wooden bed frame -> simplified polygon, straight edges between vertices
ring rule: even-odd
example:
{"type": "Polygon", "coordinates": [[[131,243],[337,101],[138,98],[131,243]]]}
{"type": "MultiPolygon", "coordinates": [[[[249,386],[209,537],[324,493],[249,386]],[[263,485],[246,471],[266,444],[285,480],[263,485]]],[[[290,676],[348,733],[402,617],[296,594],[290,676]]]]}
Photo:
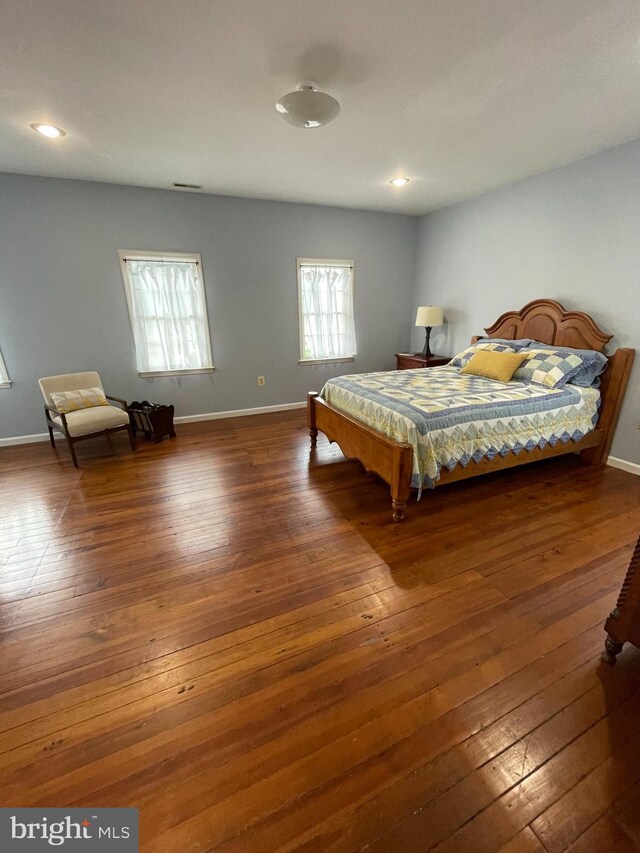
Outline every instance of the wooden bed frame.
{"type": "MultiPolygon", "coordinates": [[[[402,521],[410,492],[413,450],[410,445],[395,441],[343,413],[320,398],[317,392],[309,392],[307,404],[308,425],[312,448],[316,447],[318,431],[322,431],[331,442],[336,442],[346,457],[358,459],[368,472],[374,472],[391,486],[393,521],[402,521]]],[[[600,414],[596,428],[579,441],[507,456],[456,467],[451,471],[442,469],[436,486],[568,453],[579,453],[589,464],[602,465],[607,461],[635,354],[633,349],[621,348],[608,357],[608,366],[602,377],[600,414]]],[[[530,338],[551,345],[603,351],[612,336],[602,332],[592,318],[584,312],[567,311],[556,300],[540,299],[529,303],[520,311],[507,312],[485,330],[487,338],[499,337],[509,339],[530,338]]],[[[472,344],[481,338],[473,337],[472,344]]]]}

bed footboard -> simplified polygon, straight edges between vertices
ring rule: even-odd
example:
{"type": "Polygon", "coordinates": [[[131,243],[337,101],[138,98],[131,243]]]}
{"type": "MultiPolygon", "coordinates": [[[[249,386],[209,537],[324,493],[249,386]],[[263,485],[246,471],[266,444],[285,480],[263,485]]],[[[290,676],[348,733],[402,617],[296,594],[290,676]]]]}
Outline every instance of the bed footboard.
{"type": "Polygon", "coordinates": [[[346,458],[359,460],[367,472],[374,472],[389,484],[391,491],[393,520],[399,522],[403,520],[406,506],[410,493],[410,484],[412,471],[413,451],[410,445],[398,443],[335,409],[314,392],[309,392],[307,400],[307,419],[312,448],[316,446],[318,430],[323,432],[330,442],[337,442],[346,458]]]}

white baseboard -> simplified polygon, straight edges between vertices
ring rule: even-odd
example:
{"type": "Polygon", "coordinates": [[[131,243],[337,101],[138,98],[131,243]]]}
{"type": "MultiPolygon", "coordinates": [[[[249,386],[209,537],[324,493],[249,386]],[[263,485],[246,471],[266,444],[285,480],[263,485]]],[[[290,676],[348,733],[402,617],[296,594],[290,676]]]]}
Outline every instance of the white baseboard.
{"type": "Polygon", "coordinates": [[[48,433],[42,433],[40,434],[35,434],[11,437],[0,438],[0,447],[6,446],[35,443],[39,442],[48,441],[49,437],[48,433]]]}
{"type": "Polygon", "coordinates": [[[306,407],[306,402],[296,402],[262,407],[198,414],[178,417],[174,418],[174,423],[187,423],[239,417],[277,412],[298,409],[306,407]]]}
{"type": "MultiPolygon", "coordinates": [[[[186,423],[222,419],[277,412],[305,408],[307,402],[296,402],[262,407],[190,415],[173,418],[175,423],[186,423]]],[[[37,434],[0,438],[0,447],[49,441],[48,433],[37,434]]]]}
{"type": "Polygon", "coordinates": [[[640,475],[640,464],[634,463],[618,458],[611,456],[609,456],[606,463],[611,466],[628,472],[636,475],[640,475]]]}

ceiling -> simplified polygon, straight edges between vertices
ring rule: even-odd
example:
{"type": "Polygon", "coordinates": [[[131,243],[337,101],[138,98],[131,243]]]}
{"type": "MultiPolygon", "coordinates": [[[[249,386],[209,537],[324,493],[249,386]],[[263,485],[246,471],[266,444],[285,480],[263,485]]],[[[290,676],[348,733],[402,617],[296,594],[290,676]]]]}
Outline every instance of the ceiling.
{"type": "Polygon", "coordinates": [[[640,4],[633,0],[269,0],[0,0],[0,171],[169,188],[175,182],[203,184],[203,192],[421,214],[640,136],[640,4]],[[305,131],[286,124],[273,108],[277,98],[308,78],[341,101],[342,113],[327,127],[305,131]],[[65,127],[68,136],[51,142],[28,128],[38,120],[65,127]],[[401,190],[389,186],[389,178],[408,175],[412,182],[401,190]]]}

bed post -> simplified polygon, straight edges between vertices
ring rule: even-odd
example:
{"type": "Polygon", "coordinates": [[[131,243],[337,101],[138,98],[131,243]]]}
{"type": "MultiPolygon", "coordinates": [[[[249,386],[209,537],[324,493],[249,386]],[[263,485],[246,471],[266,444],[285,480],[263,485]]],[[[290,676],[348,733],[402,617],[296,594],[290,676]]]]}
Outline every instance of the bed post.
{"type": "Polygon", "coordinates": [[[599,444],[581,453],[581,457],[590,464],[597,465],[606,464],[609,454],[635,354],[635,350],[627,348],[620,348],[609,359],[608,368],[602,376],[601,387],[602,402],[597,427],[603,430],[603,439],[599,444]]]}
{"type": "Polygon", "coordinates": [[[311,443],[311,447],[314,448],[317,446],[317,440],[318,430],[316,424],[316,420],[315,399],[318,395],[318,392],[308,392],[307,401],[307,421],[311,443]]]}
{"type": "Polygon", "coordinates": [[[413,449],[409,444],[397,444],[393,449],[393,466],[391,487],[393,522],[401,522],[404,518],[404,513],[410,493],[410,486],[412,471],[413,449]]]}

